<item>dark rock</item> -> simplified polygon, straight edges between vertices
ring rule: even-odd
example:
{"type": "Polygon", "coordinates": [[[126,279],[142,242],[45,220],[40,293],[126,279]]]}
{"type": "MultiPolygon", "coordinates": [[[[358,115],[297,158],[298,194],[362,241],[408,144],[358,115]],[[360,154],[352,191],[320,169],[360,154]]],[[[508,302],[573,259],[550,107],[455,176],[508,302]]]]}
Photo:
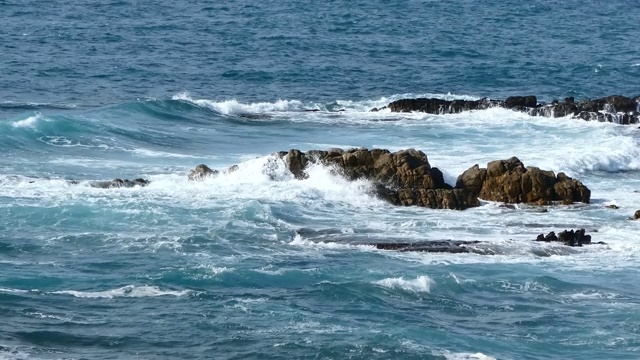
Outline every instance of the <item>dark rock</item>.
{"type": "Polygon", "coordinates": [[[213,170],[206,165],[204,164],[200,164],[195,167],[195,169],[191,170],[187,178],[191,181],[195,181],[202,180],[208,177],[215,176],[219,174],[219,170],[213,170]]]}
{"type": "Polygon", "coordinates": [[[558,117],[564,117],[568,116],[592,121],[613,122],[621,124],[634,124],[639,122],[640,115],[639,110],[640,97],[632,98],[617,95],[601,98],[583,100],[577,103],[573,97],[566,97],[563,103],[555,100],[549,105],[538,104],[536,96],[515,96],[509,97],[503,101],[486,99],[474,100],[447,100],[430,98],[402,99],[391,102],[388,106],[392,112],[424,112],[434,114],[450,114],[473,110],[481,110],[493,107],[502,107],[516,111],[525,112],[533,116],[558,117]]]}
{"type": "Polygon", "coordinates": [[[93,182],[89,184],[91,187],[107,189],[114,188],[131,188],[137,186],[143,187],[149,185],[150,181],[145,179],[139,178],[131,180],[127,179],[120,179],[119,178],[109,181],[103,181],[93,182]]]}
{"type": "Polygon", "coordinates": [[[417,99],[403,99],[392,102],[387,106],[392,112],[424,112],[434,114],[452,114],[459,113],[464,111],[479,110],[487,109],[493,107],[503,106],[503,101],[492,100],[485,98],[478,100],[447,100],[432,98],[419,98],[417,99]]]}
{"type": "Polygon", "coordinates": [[[619,206],[618,206],[614,204],[610,204],[612,205],[607,205],[606,208],[613,209],[619,209],[619,206]]]}
{"type": "Polygon", "coordinates": [[[482,243],[479,241],[458,241],[448,240],[446,241],[428,241],[412,243],[382,243],[368,244],[376,247],[377,249],[404,252],[419,252],[442,253],[468,253],[472,252],[483,253],[482,251],[476,250],[467,246],[482,243]]]}
{"type": "MultiPolygon", "coordinates": [[[[547,242],[559,242],[565,245],[573,247],[580,247],[584,245],[592,244],[591,235],[585,235],[585,229],[580,229],[578,230],[563,230],[560,234],[556,235],[553,231],[546,235],[540,234],[537,236],[536,241],[547,242]]],[[[604,244],[603,242],[593,243],[596,244],[604,244]]]]}
{"type": "Polygon", "coordinates": [[[640,210],[636,210],[634,214],[633,219],[636,220],[640,219],[640,210]]]}

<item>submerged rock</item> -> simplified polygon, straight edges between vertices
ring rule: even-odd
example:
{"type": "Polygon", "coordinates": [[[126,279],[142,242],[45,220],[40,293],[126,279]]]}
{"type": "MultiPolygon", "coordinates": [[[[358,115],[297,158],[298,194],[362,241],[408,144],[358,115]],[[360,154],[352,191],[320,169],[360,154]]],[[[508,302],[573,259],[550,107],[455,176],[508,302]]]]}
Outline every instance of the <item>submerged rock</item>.
{"type": "Polygon", "coordinates": [[[447,240],[443,241],[430,241],[410,243],[379,243],[369,244],[381,250],[389,250],[403,252],[419,252],[442,253],[477,253],[484,254],[487,252],[468,246],[473,245],[480,244],[480,241],[462,241],[447,240]]]}
{"type": "MultiPolygon", "coordinates": [[[[114,188],[129,188],[137,186],[143,187],[149,185],[150,181],[145,179],[139,178],[131,180],[127,179],[119,179],[119,178],[109,181],[101,181],[89,183],[91,187],[107,189],[114,188]]],[[[72,181],[71,184],[78,183],[72,181]]]]}
{"type": "Polygon", "coordinates": [[[195,181],[202,180],[208,177],[215,176],[219,174],[219,170],[213,170],[206,165],[205,164],[201,164],[196,166],[193,170],[191,170],[187,178],[191,181],[195,181]]]}
{"type": "Polygon", "coordinates": [[[588,99],[578,102],[572,97],[566,98],[561,102],[555,100],[550,104],[538,103],[536,96],[513,96],[503,100],[493,100],[486,98],[478,100],[447,100],[432,98],[402,99],[389,103],[387,107],[393,112],[424,112],[434,114],[452,114],[474,110],[482,110],[494,107],[499,107],[527,113],[533,116],[558,117],[563,117],[567,116],[589,120],[612,122],[623,124],[634,124],[639,122],[640,114],[640,97],[632,98],[616,95],[593,99],[588,99]]]}

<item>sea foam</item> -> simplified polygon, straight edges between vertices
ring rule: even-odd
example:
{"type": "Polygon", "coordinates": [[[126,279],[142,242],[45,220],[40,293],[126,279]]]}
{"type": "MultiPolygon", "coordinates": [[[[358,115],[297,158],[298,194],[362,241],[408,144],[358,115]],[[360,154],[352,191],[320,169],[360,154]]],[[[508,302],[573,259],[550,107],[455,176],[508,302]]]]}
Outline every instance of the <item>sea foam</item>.
{"type": "Polygon", "coordinates": [[[387,278],[374,282],[374,284],[385,287],[393,289],[401,289],[406,291],[415,292],[422,292],[429,293],[431,290],[431,286],[435,283],[432,279],[425,275],[416,277],[416,279],[410,279],[408,280],[403,277],[393,278],[387,278]]]}

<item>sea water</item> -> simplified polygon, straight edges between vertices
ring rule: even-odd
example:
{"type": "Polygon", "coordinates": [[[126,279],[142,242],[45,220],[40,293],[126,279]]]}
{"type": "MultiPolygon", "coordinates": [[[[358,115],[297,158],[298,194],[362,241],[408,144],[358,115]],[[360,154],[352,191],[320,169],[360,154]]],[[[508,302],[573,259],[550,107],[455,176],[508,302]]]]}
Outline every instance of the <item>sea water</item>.
{"type": "Polygon", "coordinates": [[[640,60],[637,50],[639,7],[633,1],[403,1],[380,3],[367,1],[297,2],[120,1],[71,3],[0,0],[0,251],[0,359],[145,359],[282,359],[299,358],[340,359],[635,359],[640,351],[639,222],[626,220],[640,207],[640,135],[637,126],[536,117],[499,108],[445,116],[368,110],[407,96],[458,99],[536,94],[540,100],[639,94],[640,60]],[[308,179],[297,181],[273,152],[295,148],[305,150],[333,148],[421,149],[453,186],[459,174],[473,165],[516,156],[527,165],[565,173],[582,181],[592,192],[592,203],[549,207],[547,213],[527,204],[508,209],[490,201],[464,211],[392,206],[372,196],[368,181],[347,181],[324,166],[311,166],[308,179]],[[446,240],[479,240],[495,255],[406,253],[377,250],[367,243],[446,240]],[[531,241],[540,233],[582,228],[604,244],[577,248],[531,241]],[[236,163],[239,170],[200,182],[188,182],[187,172],[201,162],[221,171],[236,163]],[[148,187],[105,189],[90,187],[92,181],[140,177],[151,180],[148,187]]]}

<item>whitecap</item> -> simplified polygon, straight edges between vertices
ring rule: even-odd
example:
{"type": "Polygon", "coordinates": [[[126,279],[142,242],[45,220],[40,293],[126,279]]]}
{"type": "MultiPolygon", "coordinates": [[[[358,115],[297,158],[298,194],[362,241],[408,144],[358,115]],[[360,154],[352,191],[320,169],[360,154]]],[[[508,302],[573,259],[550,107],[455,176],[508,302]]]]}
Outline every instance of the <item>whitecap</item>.
{"type": "Polygon", "coordinates": [[[25,119],[16,121],[11,123],[12,128],[35,128],[36,125],[38,121],[44,119],[44,118],[40,113],[36,113],[35,115],[28,117],[25,119]]]}
{"type": "Polygon", "coordinates": [[[423,275],[416,278],[417,279],[406,280],[402,277],[396,278],[387,278],[374,282],[374,284],[389,288],[396,289],[400,289],[412,292],[424,292],[428,293],[431,291],[431,287],[435,282],[427,276],[423,275]]]}
{"type": "Polygon", "coordinates": [[[496,358],[479,352],[477,353],[465,353],[463,352],[457,353],[446,352],[442,354],[447,360],[496,360],[496,358]]]}
{"type": "Polygon", "coordinates": [[[93,292],[86,291],[66,290],[51,292],[51,294],[69,295],[80,298],[105,298],[112,299],[118,297],[131,297],[135,298],[142,297],[173,296],[183,296],[192,292],[188,290],[179,291],[163,290],[155,286],[142,286],[128,285],[123,287],[110,290],[93,292]]]}

